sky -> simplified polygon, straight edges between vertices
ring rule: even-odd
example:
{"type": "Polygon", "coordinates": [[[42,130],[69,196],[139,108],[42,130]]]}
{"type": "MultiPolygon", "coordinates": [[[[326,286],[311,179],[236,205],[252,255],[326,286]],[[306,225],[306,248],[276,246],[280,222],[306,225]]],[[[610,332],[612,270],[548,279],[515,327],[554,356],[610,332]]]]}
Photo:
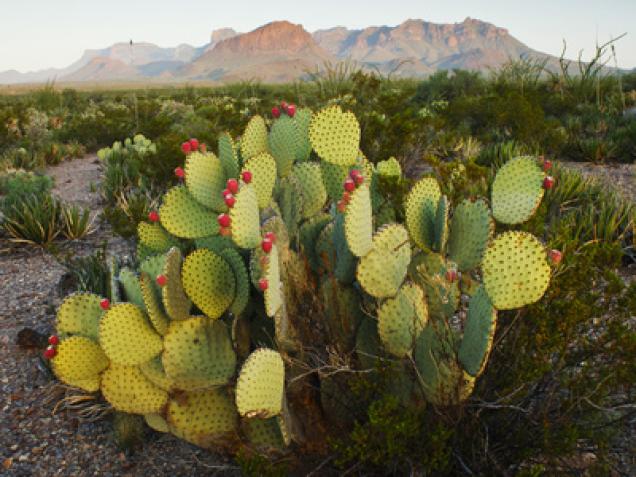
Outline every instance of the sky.
{"type": "Polygon", "coordinates": [[[229,27],[245,32],[274,20],[286,20],[301,24],[309,31],[341,25],[351,28],[361,28],[373,25],[396,25],[411,17],[439,23],[461,22],[468,16],[486,21],[508,29],[511,34],[534,49],[559,56],[565,39],[568,43],[568,57],[576,57],[583,48],[583,58],[589,58],[597,41],[601,43],[627,33],[616,45],[618,65],[627,68],[636,68],[636,0],[380,0],[261,0],[257,1],[231,0],[220,1],[202,0],[0,0],[0,71],[15,69],[23,72],[51,67],[64,67],[78,59],[85,49],[103,48],[120,41],[147,41],[166,47],[186,43],[199,46],[208,42],[211,31],[216,28],[229,27]]]}

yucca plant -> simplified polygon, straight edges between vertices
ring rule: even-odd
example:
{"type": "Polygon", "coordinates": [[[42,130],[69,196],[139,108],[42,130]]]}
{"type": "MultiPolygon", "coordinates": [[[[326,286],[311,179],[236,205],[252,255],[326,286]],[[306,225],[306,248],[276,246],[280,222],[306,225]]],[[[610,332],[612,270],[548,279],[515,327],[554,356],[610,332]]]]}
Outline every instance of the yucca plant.
{"type": "Polygon", "coordinates": [[[93,232],[93,223],[95,217],[91,218],[91,213],[90,209],[84,208],[74,205],[61,205],[62,233],[67,239],[72,240],[83,238],[93,232]]]}
{"type": "Polygon", "coordinates": [[[49,194],[45,195],[32,195],[4,210],[5,220],[2,226],[13,242],[43,245],[48,245],[62,232],[61,221],[61,214],[62,206],[59,200],[49,194]]]}

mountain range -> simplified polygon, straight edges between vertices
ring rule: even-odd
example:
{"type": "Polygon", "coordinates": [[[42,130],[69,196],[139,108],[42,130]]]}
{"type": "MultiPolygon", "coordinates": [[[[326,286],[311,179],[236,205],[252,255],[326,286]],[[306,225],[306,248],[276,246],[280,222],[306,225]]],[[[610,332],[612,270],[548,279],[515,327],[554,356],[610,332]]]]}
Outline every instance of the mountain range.
{"type": "Polygon", "coordinates": [[[532,49],[515,38],[505,29],[477,19],[466,18],[462,23],[440,24],[411,19],[396,26],[376,26],[355,30],[338,27],[308,33],[302,26],[285,21],[272,22],[246,33],[239,33],[230,28],[214,30],[208,43],[198,47],[185,44],[170,48],[163,48],[150,43],[117,43],[107,48],[86,50],[80,59],[67,67],[23,73],[13,70],[0,72],[0,84],[29,83],[56,81],[64,83],[122,81],[212,81],[227,82],[245,79],[258,79],[264,82],[285,82],[301,79],[327,64],[349,59],[363,67],[400,76],[423,77],[441,69],[456,69],[484,70],[499,66],[512,58],[529,57],[555,62],[555,58],[532,49]]]}

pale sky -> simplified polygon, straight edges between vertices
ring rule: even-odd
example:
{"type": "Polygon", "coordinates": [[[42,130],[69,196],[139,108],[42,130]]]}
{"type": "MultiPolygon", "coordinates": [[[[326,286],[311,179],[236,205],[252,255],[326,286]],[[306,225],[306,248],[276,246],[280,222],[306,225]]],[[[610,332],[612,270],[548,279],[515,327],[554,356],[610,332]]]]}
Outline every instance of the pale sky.
{"type": "Polygon", "coordinates": [[[118,41],[148,41],[165,47],[185,43],[199,46],[207,43],[212,29],[228,27],[244,32],[271,21],[284,19],[301,24],[309,31],[341,25],[351,28],[360,28],[373,25],[396,25],[411,17],[439,23],[462,22],[468,15],[508,29],[512,35],[534,49],[556,55],[560,54],[563,39],[567,39],[569,56],[574,57],[584,48],[584,59],[593,52],[596,41],[604,42],[626,32],[628,36],[619,41],[616,48],[619,67],[636,68],[636,0],[370,0],[262,0],[256,1],[234,0],[217,1],[193,0],[0,0],[0,71],[15,69],[23,72],[51,67],[64,67],[78,59],[85,49],[106,47],[118,41]]]}

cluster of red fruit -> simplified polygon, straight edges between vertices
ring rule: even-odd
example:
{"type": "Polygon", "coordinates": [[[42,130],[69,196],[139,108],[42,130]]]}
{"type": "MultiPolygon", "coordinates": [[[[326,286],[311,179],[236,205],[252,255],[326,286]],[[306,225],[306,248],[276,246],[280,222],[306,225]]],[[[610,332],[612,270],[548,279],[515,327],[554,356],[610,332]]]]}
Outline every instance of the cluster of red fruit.
{"type": "Polygon", "coordinates": [[[346,207],[349,203],[351,198],[351,193],[359,186],[364,182],[364,177],[360,171],[356,169],[350,171],[349,177],[345,181],[343,186],[344,190],[341,200],[337,204],[337,210],[342,213],[345,213],[346,207]]]}
{"type": "MultiPolygon", "coordinates": [[[[236,202],[235,194],[237,194],[239,190],[239,184],[236,179],[230,178],[226,184],[226,188],[222,192],[223,199],[228,208],[232,208],[236,202]]],[[[231,218],[229,214],[223,213],[218,216],[217,221],[221,228],[220,235],[225,236],[231,236],[231,218]]],[[[241,178],[245,184],[249,184],[252,180],[252,173],[249,171],[242,171],[241,178]]]]}
{"type": "Polygon", "coordinates": [[[289,104],[285,101],[281,101],[280,107],[276,106],[272,108],[271,113],[274,118],[280,118],[282,111],[290,117],[294,117],[296,110],[296,106],[293,104],[289,104]]]}
{"type": "MultiPolygon", "coordinates": [[[[276,240],[275,234],[272,232],[266,232],[261,243],[261,247],[263,251],[267,254],[271,252],[273,245],[276,240]]],[[[267,278],[261,278],[259,281],[259,286],[260,290],[264,291],[268,289],[269,284],[267,278]]],[[[269,259],[264,256],[264,261],[269,259]]]]}
{"type": "MultiPolygon", "coordinates": [[[[555,179],[551,176],[546,176],[543,182],[543,187],[547,190],[553,188],[553,187],[555,183],[555,179]]],[[[539,159],[542,163],[543,167],[543,169],[546,173],[552,166],[552,162],[550,160],[546,159],[542,156],[540,156],[539,159]]]]}
{"type": "Polygon", "coordinates": [[[56,347],[59,343],[59,338],[55,335],[51,335],[48,339],[48,343],[49,345],[44,352],[43,355],[45,359],[51,359],[56,356],[57,352],[56,347]]]}
{"type": "Polygon", "coordinates": [[[207,151],[207,147],[205,143],[200,144],[196,138],[191,138],[191,139],[181,144],[181,148],[184,154],[188,155],[189,153],[194,152],[200,151],[205,153],[207,151]]]}

